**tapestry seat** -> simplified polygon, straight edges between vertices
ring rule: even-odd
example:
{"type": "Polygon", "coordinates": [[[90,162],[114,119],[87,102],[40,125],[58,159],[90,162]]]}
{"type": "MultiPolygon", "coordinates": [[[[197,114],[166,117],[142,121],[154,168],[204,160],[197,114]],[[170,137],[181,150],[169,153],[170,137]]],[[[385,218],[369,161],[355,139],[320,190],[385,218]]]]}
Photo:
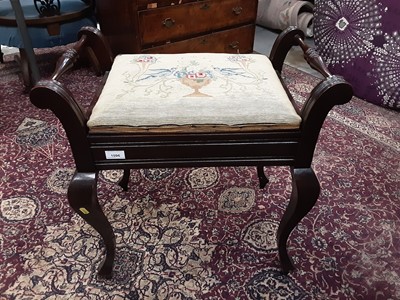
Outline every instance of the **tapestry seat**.
{"type": "Polygon", "coordinates": [[[220,54],[202,53],[200,54],[158,54],[152,55],[130,54],[120,55],[116,57],[105,85],[87,124],[92,132],[110,131],[129,132],[222,132],[226,131],[282,129],[298,129],[301,121],[286,93],[270,61],[265,55],[253,54],[240,55],[236,54],[220,54]]]}
{"type": "Polygon", "coordinates": [[[203,53],[152,55],[130,54],[113,57],[109,45],[99,30],[87,26],[79,32],[79,41],[61,57],[51,78],[39,81],[30,92],[31,102],[39,108],[50,109],[63,125],[75,160],[76,172],[69,185],[67,198],[72,209],[97,231],[103,240],[106,251],[105,259],[100,267],[99,276],[111,278],[116,254],[116,242],[113,228],[102,209],[97,196],[98,173],[102,170],[124,169],[119,185],[127,191],[131,169],[135,169],[219,166],[256,166],[260,189],[266,186],[268,182],[263,166],[289,166],[292,179],[292,191],[288,206],[281,219],[277,233],[277,250],[283,272],[287,273],[294,268],[287,247],[287,241],[291,232],[314,205],[318,198],[320,190],[319,182],[311,166],[315,147],[325,118],[333,106],[347,103],[352,98],[352,88],[343,78],[330,74],[318,54],[305,44],[303,31],[291,26],[279,35],[268,58],[258,54],[219,54],[203,53]],[[304,50],[305,56],[312,67],[320,71],[325,78],[311,90],[305,103],[300,106],[296,103],[281,75],[284,60],[292,45],[298,45],[304,50]],[[94,98],[94,103],[86,111],[62,82],[62,75],[73,67],[83,53],[93,53],[88,57],[96,68],[106,73],[104,84],[94,98]]]}

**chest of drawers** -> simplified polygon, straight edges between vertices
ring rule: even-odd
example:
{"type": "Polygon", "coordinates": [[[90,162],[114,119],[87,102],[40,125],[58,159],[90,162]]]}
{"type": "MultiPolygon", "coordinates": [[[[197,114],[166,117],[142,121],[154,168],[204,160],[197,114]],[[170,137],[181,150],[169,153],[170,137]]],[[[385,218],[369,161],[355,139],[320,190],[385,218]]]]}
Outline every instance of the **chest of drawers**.
{"type": "Polygon", "coordinates": [[[109,41],[114,54],[125,53],[169,53],[204,52],[249,53],[253,51],[255,24],[258,0],[205,0],[201,1],[191,0],[160,1],[148,0],[121,0],[117,1],[103,0],[97,0],[97,13],[101,30],[105,34],[109,41]]]}

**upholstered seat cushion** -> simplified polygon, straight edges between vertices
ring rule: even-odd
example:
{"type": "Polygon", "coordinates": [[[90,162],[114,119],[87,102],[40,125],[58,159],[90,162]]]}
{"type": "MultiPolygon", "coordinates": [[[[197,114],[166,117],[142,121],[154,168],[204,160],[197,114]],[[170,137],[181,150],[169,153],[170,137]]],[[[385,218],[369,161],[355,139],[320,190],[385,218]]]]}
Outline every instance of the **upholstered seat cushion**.
{"type": "Polygon", "coordinates": [[[153,55],[131,54],[121,55],[116,57],[103,90],[92,112],[88,124],[91,131],[147,131],[173,131],[178,132],[197,131],[227,131],[281,129],[299,128],[301,120],[292,105],[270,61],[266,56],[257,54],[228,54],[192,53],[190,54],[163,54],[153,55]]]}

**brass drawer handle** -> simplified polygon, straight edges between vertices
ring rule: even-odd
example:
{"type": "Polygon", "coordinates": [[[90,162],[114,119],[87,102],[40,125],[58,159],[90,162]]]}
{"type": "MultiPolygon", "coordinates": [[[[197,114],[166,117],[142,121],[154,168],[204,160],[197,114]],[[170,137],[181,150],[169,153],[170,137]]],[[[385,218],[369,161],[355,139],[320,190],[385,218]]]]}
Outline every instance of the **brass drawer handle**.
{"type": "Polygon", "coordinates": [[[240,15],[243,9],[242,7],[238,6],[236,8],[235,6],[232,10],[235,15],[240,15]]]}
{"type": "Polygon", "coordinates": [[[175,22],[175,20],[171,18],[167,18],[162,22],[163,26],[165,26],[167,28],[172,28],[170,27],[174,26],[175,22]]]}
{"type": "Polygon", "coordinates": [[[235,41],[231,43],[230,42],[229,47],[232,49],[238,49],[239,45],[239,42],[237,41],[235,41]]]}

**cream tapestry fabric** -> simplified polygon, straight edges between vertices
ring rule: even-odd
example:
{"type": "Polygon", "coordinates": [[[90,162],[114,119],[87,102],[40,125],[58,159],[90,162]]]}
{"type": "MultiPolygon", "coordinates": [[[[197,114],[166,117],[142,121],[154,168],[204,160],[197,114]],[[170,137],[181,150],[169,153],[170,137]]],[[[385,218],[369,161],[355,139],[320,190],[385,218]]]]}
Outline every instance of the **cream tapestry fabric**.
{"type": "Polygon", "coordinates": [[[291,128],[298,128],[301,120],[297,114],[284,90],[280,81],[267,57],[263,55],[253,54],[244,55],[240,54],[218,54],[202,53],[200,54],[175,54],[141,55],[131,54],[121,55],[116,57],[104,88],[94,108],[88,124],[90,128],[101,126],[111,127],[120,126],[147,128],[152,128],[160,126],[224,125],[228,126],[265,125],[271,126],[278,125],[291,128]]]}

